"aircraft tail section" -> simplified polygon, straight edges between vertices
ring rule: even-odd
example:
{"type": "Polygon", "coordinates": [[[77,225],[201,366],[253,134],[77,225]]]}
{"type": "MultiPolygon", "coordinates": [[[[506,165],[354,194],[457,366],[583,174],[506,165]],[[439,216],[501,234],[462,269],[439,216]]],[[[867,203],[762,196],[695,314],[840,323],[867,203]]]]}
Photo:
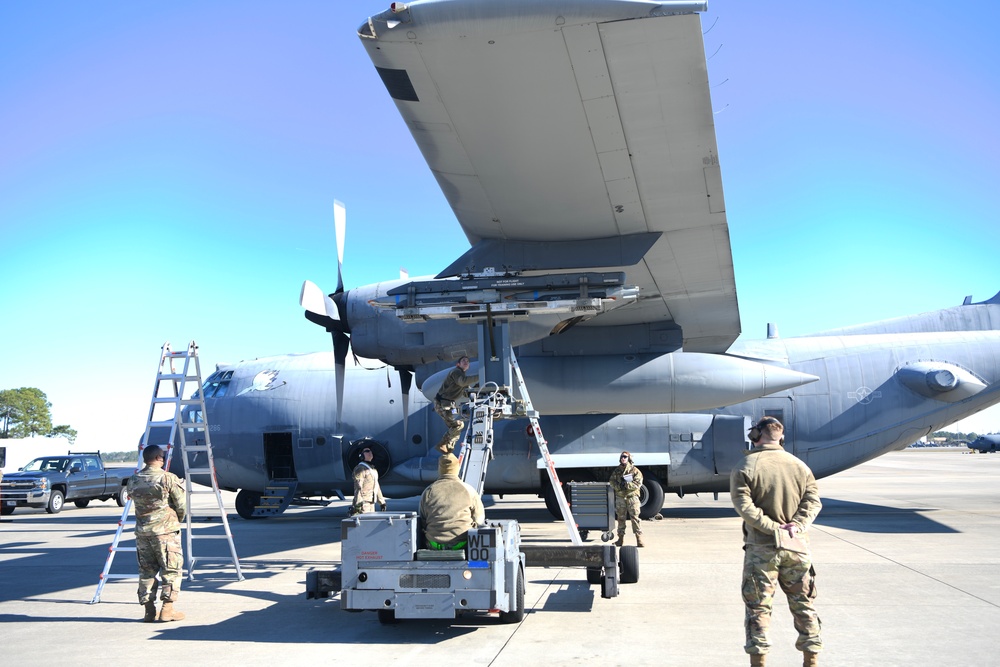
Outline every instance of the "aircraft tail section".
{"type": "Polygon", "coordinates": [[[984,302],[972,303],[970,297],[960,306],[848,327],[811,334],[810,337],[874,334],[893,334],[971,331],[993,331],[1000,330],[1000,292],[984,302]]]}

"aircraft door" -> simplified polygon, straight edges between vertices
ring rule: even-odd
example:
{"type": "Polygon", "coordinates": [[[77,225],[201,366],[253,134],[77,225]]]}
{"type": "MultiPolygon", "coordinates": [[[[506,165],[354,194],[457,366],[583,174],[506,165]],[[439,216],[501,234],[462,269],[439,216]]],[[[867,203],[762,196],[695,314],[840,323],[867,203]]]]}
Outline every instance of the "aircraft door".
{"type": "Polygon", "coordinates": [[[297,479],[293,451],[293,434],[289,432],[264,432],[263,437],[263,443],[266,475],[268,480],[281,479],[297,479]]]}
{"type": "Polygon", "coordinates": [[[784,426],[784,448],[787,452],[796,454],[795,445],[795,440],[794,404],[791,397],[777,398],[766,397],[755,402],[755,414],[750,416],[753,423],[755,423],[764,417],[773,417],[779,420],[784,426]]]}

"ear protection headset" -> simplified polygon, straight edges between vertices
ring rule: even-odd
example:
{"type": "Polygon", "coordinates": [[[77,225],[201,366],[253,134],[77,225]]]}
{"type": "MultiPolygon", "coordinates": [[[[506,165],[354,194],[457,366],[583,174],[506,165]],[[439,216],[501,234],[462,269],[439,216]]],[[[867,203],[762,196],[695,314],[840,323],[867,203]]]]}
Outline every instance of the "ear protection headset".
{"type": "Polygon", "coordinates": [[[761,439],[763,428],[770,425],[775,424],[781,425],[781,422],[777,419],[773,417],[762,417],[748,432],[748,437],[751,442],[756,443],[761,439]]]}

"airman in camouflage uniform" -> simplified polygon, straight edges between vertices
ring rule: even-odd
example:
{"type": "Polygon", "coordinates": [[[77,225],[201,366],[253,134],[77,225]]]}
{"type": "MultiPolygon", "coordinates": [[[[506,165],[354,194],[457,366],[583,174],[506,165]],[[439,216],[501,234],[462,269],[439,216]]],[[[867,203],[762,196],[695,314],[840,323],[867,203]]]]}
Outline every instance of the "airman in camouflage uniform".
{"type": "Polygon", "coordinates": [[[180,533],[180,522],[184,520],[186,508],[184,485],[177,476],[164,470],[164,452],[159,446],[151,445],[142,450],[145,467],[129,479],[127,489],[134,505],[136,548],[139,572],[138,601],[145,606],[144,622],[182,620],[185,615],[172,607],[179,593],[183,567],[183,556],[180,533]],[[157,583],[161,585],[160,596],[163,604],[158,617],[155,605],[157,583]],[[156,578],[161,575],[161,584],[156,578]]]}
{"type": "Polygon", "coordinates": [[[459,418],[459,409],[458,402],[467,388],[475,385],[478,381],[478,376],[466,376],[470,363],[469,357],[463,356],[458,361],[455,368],[447,375],[435,398],[434,405],[435,412],[443,419],[448,429],[439,442],[437,449],[443,454],[452,453],[464,427],[464,421],[459,418]]]}
{"type": "Polygon", "coordinates": [[[354,486],[354,501],[350,514],[357,514],[375,511],[376,503],[380,510],[384,511],[386,507],[385,499],[382,494],[378,480],[378,472],[372,464],[373,454],[372,450],[367,447],[361,452],[362,460],[355,468],[353,472],[354,486]]]}
{"type": "Polygon", "coordinates": [[[626,519],[630,522],[639,547],[644,547],[639,515],[640,511],[639,497],[643,481],[642,473],[634,464],[629,451],[623,451],[620,457],[620,465],[612,471],[609,481],[615,494],[615,509],[617,520],[618,541],[614,544],[619,547],[623,546],[626,529],[626,519]]]}
{"type": "Polygon", "coordinates": [[[804,653],[804,667],[815,667],[823,644],[820,635],[821,623],[814,606],[817,591],[807,532],[821,508],[817,485],[813,474],[806,464],[783,449],[783,425],[774,417],[765,417],[750,430],[750,440],[756,444],[747,454],[745,460],[731,473],[731,495],[735,508],[743,519],[744,557],[742,592],[746,608],[745,622],[746,636],[745,651],[749,654],[752,666],[763,666],[770,648],[768,633],[775,589],[778,585],[785,593],[798,635],[796,648],[804,653]]]}

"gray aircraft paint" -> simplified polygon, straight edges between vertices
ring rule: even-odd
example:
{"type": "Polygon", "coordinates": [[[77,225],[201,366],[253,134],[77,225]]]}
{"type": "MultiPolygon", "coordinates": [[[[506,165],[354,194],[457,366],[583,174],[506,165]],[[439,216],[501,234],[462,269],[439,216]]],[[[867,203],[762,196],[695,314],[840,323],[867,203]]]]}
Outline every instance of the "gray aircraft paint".
{"type": "MultiPolygon", "coordinates": [[[[1000,402],[1000,331],[973,329],[1000,321],[1000,294],[989,301],[903,319],[907,333],[892,333],[890,322],[855,328],[856,334],[761,340],[735,346],[733,351],[786,360],[787,368],[819,377],[818,381],[705,414],[542,415],[541,424],[552,452],[566,479],[603,474],[616,464],[616,452],[629,448],[640,465],[647,456],[649,475],[670,492],[727,491],[729,471],[747,446],[744,425],[766,413],[779,414],[786,424],[786,446],[823,477],[907,445],[944,426],[1000,402]],[[976,376],[987,388],[959,401],[924,396],[900,380],[900,371],[917,362],[957,366],[976,376]],[[970,330],[916,333],[921,321],[935,329],[943,320],[970,330]]],[[[227,488],[261,491],[267,478],[263,433],[287,433],[302,493],[310,496],[352,492],[350,444],[368,438],[384,445],[382,488],[391,496],[415,494],[436,477],[434,457],[427,452],[444,431],[425,398],[415,391],[411,397],[408,440],[403,442],[400,394],[394,375],[385,370],[349,369],[342,427],[337,431],[332,352],[260,359],[238,364],[225,397],[206,399],[220,483],[227,488]],[[274,389],[240,394],[264,370],[278,371],[274,389]]],[[[496,423],[495,460],[488,471],[487,493],[541,492],[543,479],[538,470],[539,454],[526,430],[527,420],[496,423]]],[[[579,391],[599,393],[604,385],[582,385],[585,376],[573,375],[579,391]]],[[[650,377],[647,392],[664,392],[662,382],[650,377]]]]}

